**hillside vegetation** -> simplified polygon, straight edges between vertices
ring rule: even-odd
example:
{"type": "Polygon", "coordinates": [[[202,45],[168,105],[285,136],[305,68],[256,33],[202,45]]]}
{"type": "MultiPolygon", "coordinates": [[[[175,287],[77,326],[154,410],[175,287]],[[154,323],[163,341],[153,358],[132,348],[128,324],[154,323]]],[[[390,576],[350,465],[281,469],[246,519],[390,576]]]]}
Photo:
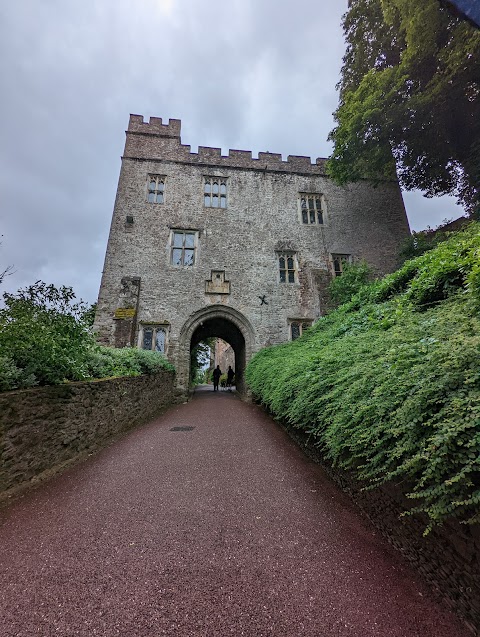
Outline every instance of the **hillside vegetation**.
{"type": "Polygon", "coordinates": [[[413,503],[408,513],[425,512],[429,519],[428,527],[452,517],[470,523],[480,521],[480,223],[472,223],[463,231],[453,235],[429,252],[407,262],[396,272],[361,288],[351,300],[321,319],[297,341],[259,351],[247,367],[246,378],[252,392],[279,419],[310,434],[326,458],[340,467],[353,470],[369,489],[392,480],[401,486],[413,503]]]}

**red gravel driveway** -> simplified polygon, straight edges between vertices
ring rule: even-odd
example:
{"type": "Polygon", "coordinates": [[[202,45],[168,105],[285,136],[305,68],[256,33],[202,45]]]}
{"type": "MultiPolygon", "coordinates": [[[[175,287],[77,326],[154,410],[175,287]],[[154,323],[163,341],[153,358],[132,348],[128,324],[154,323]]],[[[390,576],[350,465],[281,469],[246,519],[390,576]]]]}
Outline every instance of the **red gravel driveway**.
{"type": "Polygon", "coordinates": [[[232,393],[199,392],[190,403],[171,408],[167,413],[21,498],[0,512],[0,636],[5,637],[57,636],[194,637],[467,637],[468,633],[452,615],[434,601],[418,579],[331,482],[257,406],[244,404],[232,393]],[[173,431],[175,427],[195,429],[173,431]]]}

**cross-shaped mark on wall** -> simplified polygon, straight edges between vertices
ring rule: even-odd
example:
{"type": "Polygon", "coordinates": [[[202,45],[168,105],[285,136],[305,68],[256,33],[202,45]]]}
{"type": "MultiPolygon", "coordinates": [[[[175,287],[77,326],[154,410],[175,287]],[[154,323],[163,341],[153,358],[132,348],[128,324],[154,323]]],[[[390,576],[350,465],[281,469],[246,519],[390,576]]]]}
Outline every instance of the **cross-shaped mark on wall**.
{"type": "Polygon", "coordinates": [[[260,305],[268,305],[268,302],[266,300],[266,295],[265,295],[257,297],[259,298],[261,302],[260,305]]]}

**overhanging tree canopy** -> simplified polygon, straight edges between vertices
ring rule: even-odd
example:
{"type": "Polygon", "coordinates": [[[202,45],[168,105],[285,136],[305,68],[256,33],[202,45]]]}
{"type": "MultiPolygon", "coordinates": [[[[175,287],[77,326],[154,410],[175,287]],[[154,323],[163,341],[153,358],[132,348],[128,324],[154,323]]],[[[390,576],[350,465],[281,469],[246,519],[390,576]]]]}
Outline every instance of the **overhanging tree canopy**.
{"type": "Polygon", "coordinates": [[[343,24],[347,45],[340,84],[340,104],[334,115],[338,125],[329,135],[335,146],[328,165],[331,176],[341,184],[364,178],[375,180],[394,177],[396,170],[402,187],[408,190],[419,188],[429,196],[452,194],[472,212],[479,204],[480,164],[480,32],[467,22],[456,17],[434,0],[349,0],[349,8],[344,17],[343,24]]]}

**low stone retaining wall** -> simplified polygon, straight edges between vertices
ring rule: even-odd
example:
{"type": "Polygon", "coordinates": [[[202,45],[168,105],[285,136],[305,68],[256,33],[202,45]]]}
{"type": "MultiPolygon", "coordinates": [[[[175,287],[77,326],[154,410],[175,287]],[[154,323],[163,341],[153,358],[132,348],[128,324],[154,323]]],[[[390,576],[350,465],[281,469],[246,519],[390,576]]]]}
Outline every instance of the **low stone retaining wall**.
{"type": "Polygon", "coordinates": [[[110,439],[152,419],[169,405],[177,401],[174,372],[163,371],[152,376],[127,377],[75,383],[0,393],[0,496],[26,485],[41,476],[102,446],[110,439]]]}
{"type": "Polygon", "coordinates": [[[284,427],[288,433],[310,458],[319,464],[342,489],[347,492],[380,532],[394,545],[424,578],[437,593],[464,621],[474,635],[480,636],[480,525],[461,525],[452,521],[435,528],[424,538],[423,533],[427,525],[426,519],[419,516],[400,517],[401,513],[411,507],[412,501],[408,500],[399,489],[392,485],[385,485],[370,491],[362,491],[361,486],[351,473],[333,467],[326,462],[304,432],[288,427],[284,427]]]}

